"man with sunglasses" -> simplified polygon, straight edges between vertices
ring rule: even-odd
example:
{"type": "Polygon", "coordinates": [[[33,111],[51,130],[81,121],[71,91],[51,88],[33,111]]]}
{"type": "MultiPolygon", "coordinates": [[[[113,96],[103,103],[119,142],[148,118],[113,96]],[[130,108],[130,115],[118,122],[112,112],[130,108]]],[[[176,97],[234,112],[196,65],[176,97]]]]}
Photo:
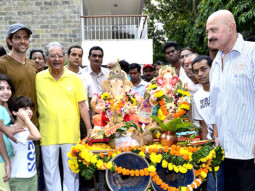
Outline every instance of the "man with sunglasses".
{"type": "Polygon", "coordinates": [[[50,68],[37,74],[36,79],[36,89],[38,104],[40,131],[42,136],[41,143],[41,147],[46,190],[59,190],[78,191],[79,187],[79,175],[73,173],[68,164],[68,158],[67,154],[71,149],[72,146],[77,144],[80,140],[80,115],[86,125],[88,134],[92,128],[91,125],[87,106],[85,102],[87,98],[86,92],[81,79],[75,74],[64,68],[65,58],[63,45],[57,42],[51,42],[46,47],[45,56],[46,54],[46,61],[50,68]],[[64,175],[63,186],[61,186],[61,182],[59,170],[59,156],[60,150],[61,150],[64,175]]]}

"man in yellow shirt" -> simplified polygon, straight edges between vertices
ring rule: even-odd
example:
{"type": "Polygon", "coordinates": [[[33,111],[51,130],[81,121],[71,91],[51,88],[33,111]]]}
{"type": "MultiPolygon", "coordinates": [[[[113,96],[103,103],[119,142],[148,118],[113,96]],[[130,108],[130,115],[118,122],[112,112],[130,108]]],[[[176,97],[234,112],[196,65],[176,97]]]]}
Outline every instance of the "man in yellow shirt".
{"type": "Polygon", "coordinates": [[[51,42],[46,47],[46,61],[50,68],[41,72],[36,76],[36,88],[38,104],[40,131],[42,136],[41,145],[44,174],[46,186],[46,190],[61,190],[61,182],[58,163],[59,159],[59,152],[61,148],[64,175],[63,184],[63,190],[74,191],[79,189],[79,176],[73,173],[69,167],[67,154],[73,145],[77,144],[80,140],[80,131],[79,127],[80,117],[81,116],[87,127],[87,132],[91,131],[91,125],[87,106],[85,102],[87,99],[85,88],[80,78],[75,74],[64,68],[65,59],[63,46],[57,42],[51,42]]]}

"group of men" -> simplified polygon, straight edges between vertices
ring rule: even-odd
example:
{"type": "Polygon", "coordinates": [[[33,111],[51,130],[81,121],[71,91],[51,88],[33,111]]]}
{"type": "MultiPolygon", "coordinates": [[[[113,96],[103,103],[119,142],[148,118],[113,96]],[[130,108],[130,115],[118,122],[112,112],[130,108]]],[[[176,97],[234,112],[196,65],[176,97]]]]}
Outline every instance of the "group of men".
{"type": "MultiPolygon", "coordinates": [[[[255,110],[255,43],[244,41],[242,35],[237,33],[235,20],[231,12],[223,9],[212,14],[207,21],[206,29],[208,40],[208,46],[214,50],[219,50],[214,60],[207,56],[200,56],[187,49],[180,51],[176,42],[169,41],[164,45],[163,50],[167,60],[183,83],[187,83],[194,98],[192,104],[196,107],[192,108],[193,118],[200,121],[201,126],[206,130],[202,134],[203,138],[214,139],[216,145],[220,144],[225,151],[224,172],[224,190],[242,190],[255,191],[255,174],[255,110]]],[[[90,49],[88,59],[90,63],[84,70],[80,68],[83,55],[82,47],[76,46],[70,47],[67,53],[68,64],[65,68],[65,53],[64,48],[59,42],[51,42],[46,47],[45,55],[39,51],[30,54],[30,58],[34,60],[37,66],[42,66],[39,61],[44,60],[49,66],[48,70],[38,69],[42,71],[37,74],[38,70],[33,62],[26,58],[26,52],[29,46],[29,41],[32,31],[21,24],[10,25],[6,41],[11,53],[0,58],[0,72],[8,75],[12,81],[15,89],[14,95],[22,95],[30,97],[35,104],[34,113],[38,112],[38,116],[34,114],[33,122],[40,130],[42,136],[41,147],[46,190],[61,190],[61,182],[58,164],[59,151],[61,150],[64,170],[63,190],[78,190],[79,186],[78,176],[69,169],[67,154],[72,146],[80,141],[80,118],[84,121],[88,135],[92,129],[89,111],[89,102],[85,102],[95,93],[100,94],[104,91],[101,84],[106,78],[109,71],[105,68],[101,67],[104,54],[103,49],[97,46],[90,49]]],[[[141,65],[134,63],[128,66],[128,74],[133,85],[132,92],[138,92],[141,97],[145,89],[145,84],[150,81],[152,71],[157,71],[163,66],[162,62],[158,62],[153,65],[148,64],[143,67],[144,79],[141,79],[141,65]]],[[[12,138],[15,131],[11,128],[7,128],[0,124],[1,130],[12,138]]]]}

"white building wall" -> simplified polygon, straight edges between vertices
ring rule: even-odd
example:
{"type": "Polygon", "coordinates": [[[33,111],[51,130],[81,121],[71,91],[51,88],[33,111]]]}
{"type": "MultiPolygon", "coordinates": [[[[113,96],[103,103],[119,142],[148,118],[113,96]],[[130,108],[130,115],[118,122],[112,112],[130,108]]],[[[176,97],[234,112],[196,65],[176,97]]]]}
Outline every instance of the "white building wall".
{"type": "Polygon", "coordinates": [[[121,60],[123,59],[130,63],[137,63],[142,65],[147,64],[152,64],[153,62],[153,43],[152,39],[142,39],[136,40],[132,39],[128,40],[124,39],[126,40],[101,40],[103,41],[97,40],[83,40],[82,45],[84,53],[83,58],[83,66],[87,66],[89,64],[88,57],[89,51],[91,47],[96,46],[100,46],[104,51],[103,65],[107,65],[108,62],[113,60],[117,60],[117,59],[121,60]]]}

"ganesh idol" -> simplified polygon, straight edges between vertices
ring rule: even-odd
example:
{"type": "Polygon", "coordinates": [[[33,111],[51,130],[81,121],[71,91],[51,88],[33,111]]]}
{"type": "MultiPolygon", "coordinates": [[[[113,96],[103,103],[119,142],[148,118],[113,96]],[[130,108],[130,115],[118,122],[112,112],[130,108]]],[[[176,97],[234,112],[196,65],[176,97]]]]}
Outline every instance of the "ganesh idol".
{"type": "Polygon", "coordinates": [[[129,81],[125,72],[121,70],[119,63],[117,62],[114,66],[110,71],[106,80],[101,84],[105,90],[101,95],[96,94],[92,97],[91,104],[92,109],[94,110],[96,114],[93,119],[94,121],[94,136],[98,132],[103,132],[106,136],[110,136],[111,134],[115,133],[117,128],[119,128],[124,125],[123,123],[127,121],[133,121],[136,123],[138,123],[137,109],[142,102],[142,98],[137,94],[133,95],[129,94],[133,83],[129,81]]]}

